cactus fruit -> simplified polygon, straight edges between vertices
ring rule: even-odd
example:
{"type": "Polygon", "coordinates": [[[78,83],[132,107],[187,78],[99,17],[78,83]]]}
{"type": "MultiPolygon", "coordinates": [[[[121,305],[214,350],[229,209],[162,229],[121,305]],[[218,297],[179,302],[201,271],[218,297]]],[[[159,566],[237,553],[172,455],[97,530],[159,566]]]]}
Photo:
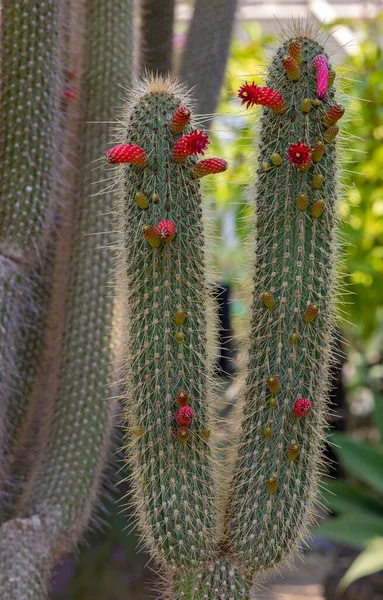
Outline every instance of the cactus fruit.
{"type": "Polygon", "coordinates": [[[254,280],[252,329],[243,396],[242,429],[238,436],[238,448],[234,457],[227,512],[226,531],[229,551],[244,572],[253,573],[272,567],[291,552],[303,538],[311,518],[321,459],[320,440],[323,436],[329,375],[330,340],[333,324],[334,302],[333,268],[336,244],[335,224],[338,188],[335,144],[326,139],[326,133],[343,115],[345,109],[336,103],[333,87],[328,88],[328,58],[322,46],[311,37],[302,35],[286,41],[277,52],[269,68],[266,88],[245,83],[237,93],[245,105],[263,104],[260,133],[258,181],[256,191],[256,250],[254,280]],[[266,90],[268,98],[283,98],[283,110],[272,112],[270,103],[260,102],[260,90],[266,90]],[[263,165],[275,152],[284,159],[278,169],[264,169],[263,165]],[[294,59],[300,73],[298,79],[296,68],[288,56],[294,59]],[[278,300],[274,306],[271,300],[273,296],[278,300]]]}
{"type": "Polygon", "coordinates": [[[194,567],[206,561],[216,536],[217,517],[212,449],[206,431],[210,430],[209,406],[213,405],[211,388],[212,364],[207,348],[208,331],[206,311],[208,303],[204,241],[199,180],[194,177],[199,155],[204,153],[209,141],[206,133],[197,130],[192,118],[174,132],[176,117],[190,105],[182,88],[170,80],[154,77],[144,81],[132,93],[133,98],[123,118],[121,137],[133,145],[139,145],[149,158],[148,166],[140,169],[135,164],[114,166],[119,183],[116,204],[120,243],[117,283],[126,323],[126,394],[123,398],[129,429],[140,427],[144,433],[129,444],[127,455],[132,468],[133,492],[144,540],[156,559],[172,568],[194,567]],[[159,197],[158,204],[151,204],[145,213],[138,210],[133,198],[138,188],[149,198],[154,191],[159,197]],[[144,240],[140,234],[144,227],[144,240]]]}

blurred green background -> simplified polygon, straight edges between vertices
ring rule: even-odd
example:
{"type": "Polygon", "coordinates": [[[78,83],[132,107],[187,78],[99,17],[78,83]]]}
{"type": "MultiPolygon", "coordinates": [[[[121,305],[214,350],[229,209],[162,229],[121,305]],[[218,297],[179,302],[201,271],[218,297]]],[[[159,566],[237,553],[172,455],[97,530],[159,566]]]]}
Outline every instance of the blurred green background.
{"type": "MultiPolygon", "coordinates": [[[[325,483],[324,502],[335,511],[335,517],[315,531],[315,535],[325,536],[366,550],[354,565],[348,578],[383,568],[383,233],[383,60],[381,35],[383,20],[381,16],[373,21],[346,23],[362,37],[356,55],[334,58],[342,74],[344,91],[348,97],[348,121],[342,160],[344,189],[340,214],[342,237],[345,242],[344,257],[339,266],[342,276],[339,286],[341,319],[339,327],[345,339],[343,350],[346,356],[341,378],[346,388],[347,406],[346,434],[329,435],[340,448],[334,450],[342,464],[343,479],[325,483]]],[[[246,306],[243,300],[248,274],[246,239],[252,228],[250,201],[252,176],[251,159],[253,153],[251,131],[256,117],[243,111],[236,96],[239,85],[245,79],[261,81],[266,49],[276,40],[262,34],[261,27],[253,22],[237,25],[218,114],[214,122],[212,139],[213,153],[230,161],[230,169],[207,184],[206,190],[212,227],[214,261],[219,281],[230,282],[232,291],[231,313],[237,342],[246,334],[247,322],[246,306]]],[[[127,474],[120,470],[117,480],[106,486],[109,490],[98,520],[87,536],[79,554],[66,560],[55,575],[55,599],[86,600],[121,600],[128,597],[137,600],[153,596],[150,589],[158,577],[147,564],[148,558],[143,552],[136,554],[138,536],[126,527],[126,519],[120,515],[128,489],[127,484],[114,485],[127,474]]],[[[182,27],[176,41],[182,43],[182,27]]],[[[123,468],[116,453],[118,468],[123,468]]]]}

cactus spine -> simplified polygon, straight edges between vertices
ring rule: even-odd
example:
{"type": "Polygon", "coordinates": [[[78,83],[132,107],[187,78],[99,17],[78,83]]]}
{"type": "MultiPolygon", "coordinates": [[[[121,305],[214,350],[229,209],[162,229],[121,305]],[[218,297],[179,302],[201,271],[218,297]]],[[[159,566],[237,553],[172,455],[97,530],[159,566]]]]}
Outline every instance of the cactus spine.
{"type": "MultiPolygon", "coordinates": [[[[134,90],[122,123],[121,142],[127,140],[126,149],[120,155],[133,161],[141,150],[142,163],[116,166],[119,190],[116,206],[120,242],[119,249],[118,287],[124,308],[126,355],[125,363],[127,396],[125,402],[130,438],[127,455],[131,465],[134,500],[145,542],[159,561],[173,567],[195,567],[208,558],[216,534],[217,520],[215,483],[213,475],[214,456],[209,437],[211,408],[214,404],[212,385],[212,363],[208,347],[208,288],[200,189],[200,183],[193,173],[198,154],[203,154],[208,142],[208,137],[190,122],[189,99],[178,85],[168,79],[150,78],[134,90]],[[148,208],[141,208],[136,201],[137,191],[148,198],[148,208]],[[179,115],[188,115],[180,132],[179,115]]],[[[115,154],[112,148],[106,156],[115,154]]]]}
{"type": "Polygon", "coordinates": [[[237,563],[247,574],[262,571],[278,563],[297,546],[305,535],[313,513],[313,505],[321,464],[321,443],[325,421],[330,349],[334,310],[334,260],[337,243],[335,229],[338,186],[335,142],[326,140],[326,131],[344,111],[335,104],[335,89],[327,85],[328,57],[319,43],[305,35],[286,41],[277,52],[268,71],[267,89],[246,83],[238,93],[247,106],[263,103],[259,149],[259,164],[268,163],[270,167],[267,171],[259,167],[256,194],[256,252],[254,273],[253,310],[248,363],[243,396],[243,414],[229,497],[226,526],[227,543],[237,563]],[[274,112],[270,99],[283,95],[284,110],[274,112]],[[275,153],[282,157],[281,165],[271,166],[271,158],[275,153]],[[299,64],[291,53],[300,56],[299,64]]]}

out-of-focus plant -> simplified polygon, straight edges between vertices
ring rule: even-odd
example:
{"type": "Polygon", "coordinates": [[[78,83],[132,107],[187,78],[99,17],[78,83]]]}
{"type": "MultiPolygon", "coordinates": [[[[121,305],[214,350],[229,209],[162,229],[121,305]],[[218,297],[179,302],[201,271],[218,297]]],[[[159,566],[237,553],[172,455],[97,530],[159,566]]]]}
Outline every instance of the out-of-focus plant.
{"type": "Polygon", "coordinates": [[[363,548],[363,552],[359,555],[341,581],[341,587],[346,587],[354,580],[383,568],[383,428],[382,409],[383,403],[377,399],[373,416],[376,427],[379,434],[379,441],[357,440],[345,434],[334,434],[331,438],[335,445],[334,449],[346,472],[345,479],[332,482],[326,482],[326,490],[324,494],[326,503],[336,515],[321,526],[320,533],[347,544],[363,548]]]}
{"type": "Polygon", "coordinates": [[[352,337],[367,337],[372,334],[383,317],[382,309],[383,269],[383,72],[383,51],[378,42],[378,31],[383,22],[383,16],[379,16],[372,27],[365,25],[365,38],[358,53],[346,61],[347,92],[352,99],[349,109],[358,116],[349,123],[349,146],[345,158],[349,162],[345,169],[346,201],[343,207],[342,219],[344,235],[348,243],[345,266],[350,278],[352,297],[346,297],[345,316],[353,325],[349,332],[352,337]]]}

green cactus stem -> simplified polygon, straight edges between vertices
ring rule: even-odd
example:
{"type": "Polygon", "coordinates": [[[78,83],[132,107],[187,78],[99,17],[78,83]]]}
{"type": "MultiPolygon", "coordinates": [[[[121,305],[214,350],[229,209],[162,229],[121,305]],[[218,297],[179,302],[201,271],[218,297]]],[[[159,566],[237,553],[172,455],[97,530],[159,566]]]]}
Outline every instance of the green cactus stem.
{"type": "Polygon", "coordinates": [[[173,41],[173,28],[174,20],[175,0],[147,0],[142,0],[140,4],[141,10],[141,29],[140,33],[141,67],[142,73],[146,70],[163,75],[170,74],[172,67],[173,41]]]}
{"type": "Polygon", "coordinates": [[[267,87],[262,88],[248,83],[241,87],[239,95],[247,106],[263,104],[258,159],[260,164],[269,163],[270,169],[259,168],[255,202],[256,220],[256,251],[254,271],[253,312],[246,379],[242,399],[243,406],[242,429],[238,439],[237,455],[234,461],[226,526],[228,544],[238,564],[249,573],[268,569],[283,560],[305,536],[313,515],[313,507],[322,461],[322,444],[326,419],[329,376],[330,350],[335,308],[334,267],[337,245],[336,231],[338,183],[336,142],[325,140],[326,128],[343,114],[344,109],[336,106],[334,86],[325,89],[324,97],[315,109],[309,108],[324,91],[323,77],[320,82],[312,63],[319,54],[325,67],[329,60],[321,44],[307,36],[298,37],[285,42],[277,52],[268,70],[267,87]],[[273,110],[276,101],[281,102],[282,95],[285,109],[278,113],[273,110]],[[301,56],[300,64],[290,59],[289,48],[293,48],[296,56],[301,56]],[[283,159],[280,165],[275,165],[275,153],[283,159]]]}
{"type": "Polygon", "coordinates": [[[12,396],[18,390],[24,377],[19,371],[19,352],[29,328],[37,326],[39,307],[34,305],[35,297],[33,280],[39,267],[39,261],[46,248],[53,225],[53,216],[57,202],[57,190],[58,174],[56,155],[57,130],[60,124],[60,108],[62,85],[62,67],[59,57],[59,21],[62,3],[49,0],[45,3],[22,0],[6,0],[1,7],[1,30],[0,127],[0,371],[0,480],[4,474],[4,464],[9,427],[7,421],[8,409],[13,407],[12,396]]]}
{"type": "Polygon", "coordinates": [[[9,564],[11,556],[14,562],[11,571],[13,582],[7,576],[1,579],[0,596],[20,600],[46,598],[46,577],[56,560],[76,543],[89,519],[100,484],[108,448],[114,407],[108,400],[112,356],[111,345],[111,323],[113,311],[113,300],[107,283],[111,271],[113,234],[110,221],[111,194],[95,194],[104,190],[105,166],[94,172],[92,165],[111,138],[104,120],[111,121],[116,107],[119,103],[120,89],[117,84],[130,85],[133,44],[133,17],[134,3],[121,0],[110,6],[100,1],[86,2],[83,72],[83,112],[81,116],[81,146],[76,165],[79,175],[76,197],[68,298],[63,338],[63,351],[59,376],[57,397],[52,414],[50,432],[42,459],[20,502],[18,515],[28,529],[31,518],[36,525],[36,544],[30,549],[28,561],[24,551],[30,540],[17,535],[19,519],[13,519],[4,524],[0,533],[12,531],[12,548],[0,546],[0,564],[9,564]],[[9,593],[16,580],[18,590],[27,589],[25,593],[9,593]],[[42,548],[41,553],[36,553],[37,542],[42,548]]]}
{"type": "Polygon", "coordinates": [[[193,17],[191,22],[182,56],[179,72],[182,80],[190,87],[195,87],[195,93],[197,100],[197,110],[199,114],[207,115],[204,119],[205,127],[209,126],[219,101],[221,88],[223,82],[238,1],[234,0],[196,0],[193,17]]]}
{"type": "Polygon", "coordinates": [[[129,142],[107,151],[109,162],[134,163],[115,167],[119,188],[116,207],[119,236],[119,265],[117,281],[123,309],[126,351],[125,365],[127,390],[125,402],[129,436],[127,455],[132,471],[133,496],[144,542],[157,560],[171,567],[196,567],[206,560],[215,541],[217,521],[216,494],[213,472],[214,455],[208,431],[211,427],[210,407],[214,407],[214,396],[211,383],[212,371],[208,326],[210,308],[201,203],[200,184],[192,172],[199,154],[203,154],[209,138],[186,118],[182,131],[172,132],[176,114],[185,114],[184,107],[189,105],[189,98],[177,84],[168,79],[150,78],[136,88],[122,123],[121,141],[129,142]],[[134,201],[138,190],[150,201],[145,211],[134,201]]]}
{"type": "Polygon", "coordinates": [[[170,583],[169,600],[181,600],[187,598],[191,600],[247,600],[250,596],[250,590],[252,586],[251,580],[247,580],[241,573],[239,569],[222,556],[206,564],[203,570],[193,573],[176,573],[170,583]]]}

